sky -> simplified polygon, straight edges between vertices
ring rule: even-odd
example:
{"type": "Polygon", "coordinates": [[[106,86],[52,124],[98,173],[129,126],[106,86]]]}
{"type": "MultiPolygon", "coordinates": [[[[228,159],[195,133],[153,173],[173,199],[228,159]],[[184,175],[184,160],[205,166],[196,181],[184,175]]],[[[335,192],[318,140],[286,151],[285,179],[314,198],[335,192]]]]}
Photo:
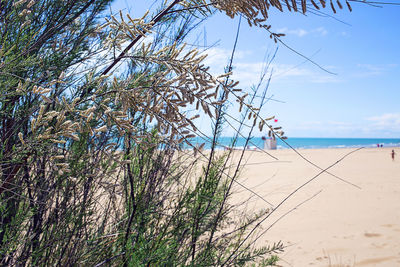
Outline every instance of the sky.
{"type": "MultiPolygon", "coordinates": [[[[277,48],[277,54],[271,64],[272,77],[268,89],[267,96],[272,98],[262,109],[262,118],[275,115],[279,122],[273,124],[282,127],[288,137],[334,137],[357,138],[400,138],[400,5],[385,5],[378,7],[351,2],[353,11],[339,10],[336,15],[329,9],[325,9],[326,17],[309,13],[305,15],[295,13],[271,11],[268,22],[272,26],[271,30],[277,33],[285,33],[281,40],[294,50],[318,64],[322,69],[281,44],[275,44],[265,30],[249,26],[245,20],[241,21],[238,43],[233,65],[234,71],[233,79],[240,81],[239,87],[249,91],[252,85],[257,84],[265,63],[265,59],[272,56],[277,48]]],[[[209,54],[204,64],[209,65],[212,73],[221,74],[229,59],[233,45],[239,18],[231,19],[222,13],[217,13],[206,21],[189,37],[188,42],[196,42],[200,45],[212,46],[205,53],[209,54]]],[[[123,8],[123,13],[129,13],[135,17],[141,16],[144,10],[150,7],[154,1],[136,1],[116,0],[112,7],[113,12],[123,8]]],[[[210,122],[206,119],[201,119],[202,128],[208,135],[211,131],[210,122]]],[[[222,135],[233,136],[234,130],[227,126],[222,135]]],[[[235,117],[240,116],[233,105],[230,109],[230,114],[235,117]]],[[[262,136],[257,131],[254,136],[262,136]]]]}

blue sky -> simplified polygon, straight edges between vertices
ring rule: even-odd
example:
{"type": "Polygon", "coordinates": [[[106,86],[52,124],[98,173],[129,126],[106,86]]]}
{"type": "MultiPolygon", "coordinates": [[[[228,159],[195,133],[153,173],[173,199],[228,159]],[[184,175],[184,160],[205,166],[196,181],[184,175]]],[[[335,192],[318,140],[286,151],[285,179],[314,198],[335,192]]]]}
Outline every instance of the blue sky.
{"type": "MultiPolygon", "coordinates": [[[[269,20],[273,31],[287,34],[282,39],[286,44],[337,75],[329,74],[288,49],[271,41],[266,31],[248,26],[246,22],[242,21],[236,56],[234,60],[234,78],[240,81],[240,87],[248,89],[252,84],[256,84],[263,66],[265,55],[272,54],[278,45],[278,51],[275,59],[272,63],[272,78],[267,95],[285,103],[274,101],[268,102],[262,111],[263,118],[275,114],[288,137],[377,137],[400,138],[400,6],[385,6],[381,8],[373,7],[363,4],[352,3],[353,12],[344,9],[335,14],[327,9],[323,11],[337,19],[310,14],[305,15],[277,11],[271,12],[269,20]]],[[[229,58],[234,40],[238,19],[230,19],[220,12],[209,19],[191,35],[189,42],[206,32],[206,40],[200,40],[200,45],[218,43],[206,52],[209,56],[205,63],[210,65],[212,73],[221,73],[229,58]]],[[[138,17],[153,1],[131,1],[119,0],[113,6],[113,11],[127,7],[124,11],[138,17]]],[[[206,132],[210,132],[209,122],[203,118],[202,123],[206,132]]],[[[227,127],[223,135],[232,135],[233,130],[227,127]]],[[[230,115],[238,116],[233,105],[230,115]]]]}

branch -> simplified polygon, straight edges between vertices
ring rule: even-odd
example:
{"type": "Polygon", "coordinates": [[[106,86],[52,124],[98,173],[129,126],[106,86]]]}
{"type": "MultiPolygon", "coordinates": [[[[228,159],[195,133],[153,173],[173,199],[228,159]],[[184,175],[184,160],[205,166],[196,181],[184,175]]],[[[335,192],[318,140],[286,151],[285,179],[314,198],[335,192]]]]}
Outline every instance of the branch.
{"type": "MultiPolygon", "coordinates": [[[[102,75],[106,75],[125,55],[128,52],[147,32],[146,30],[143,30],[143,34],[138,35],[120,54],[112,63],[112,64],[103,71],[102,75]]],[[[160,21],[164,16],[168,14],[171,9],[177,4],[183,0],[174,0],[167,8],[155,16],[151,21],[153,25],[160,21]]]]}
{"type": "Polygon", "coordinates": [[[45,33],[40,37],[38,39],[28,50],[23,53],[26,54],[30,52],[36,48],[34,47],[40,47],[47,40],[60,30],[62,29],[72,22],[86,11],[95,1],[96,0],[91,0],[80,10],[72,17],[59,26],[55,27],[57,26],[52,27],[49,31],[45,33]]]}

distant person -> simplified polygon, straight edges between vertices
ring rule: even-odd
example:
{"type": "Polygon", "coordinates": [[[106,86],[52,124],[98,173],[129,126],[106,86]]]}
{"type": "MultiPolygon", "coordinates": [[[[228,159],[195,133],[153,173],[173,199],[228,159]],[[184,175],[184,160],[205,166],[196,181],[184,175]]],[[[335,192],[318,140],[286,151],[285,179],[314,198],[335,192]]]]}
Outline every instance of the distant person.
{"type": "Polygon", "coordinates": [[[396,154],[394,150],[392,150],[391,154],[392,160],[393,162],[395,158],[395,154],[396,154]]]}

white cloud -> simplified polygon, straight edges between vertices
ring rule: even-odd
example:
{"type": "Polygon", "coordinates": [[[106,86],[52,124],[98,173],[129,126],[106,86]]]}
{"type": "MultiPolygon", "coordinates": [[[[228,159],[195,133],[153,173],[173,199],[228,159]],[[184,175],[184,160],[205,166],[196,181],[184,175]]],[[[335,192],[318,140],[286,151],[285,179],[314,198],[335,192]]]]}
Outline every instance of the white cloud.
{"type": "Polygon", "coordinates": [[[330,74],[318,74],[311,77],[310,78],[310,82],[315,83],[323,84],[334,83],[338,83],[343,82],[343,80],[334,75],[330,74]]]}
{"type": "MultiPolygon", "coordinates": [[[[203,52],[202,54],[206,54],[208,55],[206,59],[204,60],[204,64],[211,67],[215,69],[219,69],[223,70],[227,65],[231,56],[232,50],[220,48],[210,48],[203,52]]],[[[251,51],[240,50],[236,50],[235,53],[234,58],[234,62],[238,60],[242,59],[251,54],[251,51]]],[[[221,73],[221,71],[218,72],[221,73]]],[[[219,70],[214,70],[217,71],[219,70]]]]}
{"type": "Polygon", "coordinates": [[[357,67],[362,69],[367,73],[370,75],[377,75],[381,74],[384,69],[382,66],[375,65],[369,64],[358,64],[357,67]]]}
{"type": "Polygon", "coordinates": [[[274,73],[273,77],[276,78],[283,78],[297,76],[308,76],[312,75],[312,71],[302,67],[289,64],[273,64],[274,73]]]}
{"type": "MultiPolygon", "coordinates": [[[[342,81],[336,76],[322,72],[313,66],[309,67],[303,65],[285,64],[278,64],[272,63],[269,70],[273,70],[272,82],[289,83],[297,82],[312,83],[335,83],[342,81]]],[[[248,87],[258,83],[261,73],[265,67],[265,63],[261,61],[253,62],[247,61],[248,56],[253,52],[249,51],[237,50],[235,54],[233,65],[233,72],[232,79],[236,80],[240,82],[239,87],[248,87]]],[[[211,48],[204,52],[209,55],[204,61],[205,65],[210,66],[210,72],[215,75],[221,74],[228,63],[231,55],[231,50],[219,48],[211,48]]],[[[334,66],[329,66],[329,69],[334,69],[334,66]]]]}
{"type": "MultiPolygon", "coordinates": [[[[331,74],[323,73],[314,67],[310,68],[302,67],[297,65],[285,64],[274,64],[273,67],[274,71],[273,80],[276,81],[281,81],[288,80],[288,78],[294,78],[296,77],[310,83],[335,83],[343,81],[336,76],[331,74]]],[[[329,69],[335,69],[335,66],[329,66],[329,69]]]]}
{"type": "Polygon", "coordinates": [[[278,29],[277,28],[277,33],[283,33],[287,35],[295,35],[299,37],[303,37],[307,35],[312,34],[320,36],[324,36],[328,34],[328,32],[324,27],[320,27],[309,30],[304,29],[300,28],[296,29],[289,29],[286,27],[278,29]]]}
{"type": "Polygon", "coordinates": [[[246,86],[244,87],[250,86],[259,82],[261,72],[263,69],[265,64],[261,62],[256,62],[254,63],[240,63],[234,64],[233,74],[232,78],[240,82],[240,86],[246,86]]]}
{"type": "Polygon", "coordinates": [[[400,136],[400,113],[387,113],[385,114],[367,118],[365,119],[372,122],[371,128],[372,127],[378,130],[397,131],[400,136]]]}
{"type": "Polygon", "coordinates": [[[381,75],[390,70],[397,67],[399,65],[395,64],[357,64],[357,68],[361,70],[357,72],[353,76],[360,77],[377,76],[381,75]]]}
{"type": "MultiPolygon", "coordinates": [[[[313,70],[308,68],[295,66],[290,64],[271,64],[270,69],[273,70],[272,80],[273,84],[275,82],[283,83],[281,82],[294,82],[319,83],[336,83],[342,81],[338,77],[333,75],[322,73],[318,70],[313,70]]],[[[242,86],[248,86],[257,83],[260,77],[260,74],[263,69],[265,64],[261,62],[249,63],[240,62],[234,65],[234,74],[232,77],[237,80],[240,81],[242,86]]]]}
{"type": "Polygon", "coordinates": [[[297,124],[289,125],[284,127],[288,134],[295,136],[309,136],[311,132],[313,136],[324,137],[353,137],[360,138],[358,137],[373,138],[398,138],[400,135],[400,113],[387,113],[382,115],[374,116],[365,119],[358,122],[332,121],[302,121],[297,124]]]}
{"type": "Polygon", "coordinates": [[[302,37],[308,34],[309,32],[303,29],[299,28],[300,29],[290,30],[286,27],[278,29],[277,28],[277,33],[283,33],[287,35],[297,35],[298,37],[302,37]]]}
{"type": "Polygon", "coordinates": [[[328,34],[328,31],[323,27],[319,27],[315,29],[314,28],[313,32],[318,34],[322,36],[324,36],[328,34]]]}

